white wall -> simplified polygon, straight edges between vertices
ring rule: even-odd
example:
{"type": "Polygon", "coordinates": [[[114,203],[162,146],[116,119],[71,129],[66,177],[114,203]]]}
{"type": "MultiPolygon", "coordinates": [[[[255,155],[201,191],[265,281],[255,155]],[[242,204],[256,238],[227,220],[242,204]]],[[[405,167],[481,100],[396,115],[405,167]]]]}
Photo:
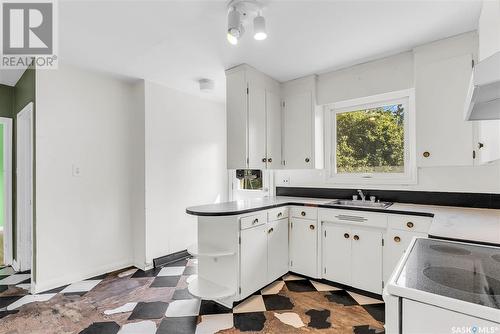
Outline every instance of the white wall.
{"type": "MultiPolygon", "coordinates": [[[[283,178],[290,177],[290,181],[287,186],[298,187],[362,188],[443,191],[474,192],[485,192],[500,193],[500,163],[490,165],[469,167],[430,167],[418,169],[418,185],[385,185],[381,186],[357,184],[334,184],[326,182],[325,171],[321,170],[282,170],[275,171],[275,186],[284,186],[282,182],[283,178]]],[[[413,87],[415,83],[415,71],[420,70],[414,66],[415,59],[414,52],[408,52],[383,59],[320,75],[317,82],[318,104],[324,104],[413,87]],[[385,79],[380,82],[381,77],[385,79]]],[[[468,33],[422,46],[416,49],[420,62],[430,61],[462,54],[468,52],[475,54],[477,50],[477,37],[475,33],[468,33]]],[[[424,132],[417,124],[417,137],[424,132]]],[[[418,106],[417,105],[416,115],[418,121],[418,106]]]]}
{"type": "Polygon", "coordinates": [[[133,192],[137,187],[133,180],[141,176],[135,163],[140,157],[136,143],[141,140],[138,129],[140,116],[133,99],[135,95],[132,85],[109,76],[69,66],[60,65],[58,70],[38,71],[36,80],[36,241],[37,257],[36,290],[41,291],[127,266],[132,264],[134,250],[131,233],[134,210],[142,210],[133,192]],[[81,176],[73,176],[73,166],[80,167],[81,176]]]}
{"type": "Polygon", "coordinates": [[[226,142],[225,105],[182,93],[154,83],[146,82],[145,91],[146,116],[145,121],[146,149],[146,261],[150,264],[152,259],[186,249],[188,245],[196,242],[197,231],[196,218],[185,213],[185,207],[222,201],[227,198],[226,142]]]}

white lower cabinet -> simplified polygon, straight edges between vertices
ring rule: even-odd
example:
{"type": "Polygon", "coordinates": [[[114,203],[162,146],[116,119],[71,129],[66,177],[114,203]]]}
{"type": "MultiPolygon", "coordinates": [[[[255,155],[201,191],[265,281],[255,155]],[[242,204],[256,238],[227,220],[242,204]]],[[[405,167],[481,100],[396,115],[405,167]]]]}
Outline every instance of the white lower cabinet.
{"type": "Polygon", "coordinates": [[[323,241],[322,245],[323,265],[323,277],[329,280],[351,286],[368,291],[378,293],[382,293],[382,231],[377,229],[352,227],[348,225],[329,223],[324,223],[323,228],[323,241]]]}
{"type": "Polygon", "coordinates": [[[268,248],[268,228],[266,224],[263,224],[255,227],[242,230],[240,234],[241,241],[240,248],[240,296],[247,296],[260,289],[267,284],[268,280],[267,274],[268,248]]]}
{"type": "Polygon", "coordinates": [[[318,249],[317,234],[317,221],[313,220],[296,218],[290,218],[290,244],[289,248],[290,252],[290,271],[312,277],[317,277],[317,253],[318,249]]]}
{"type": "Polygon", "coordinates": [[[282,276],[288,272],[288,218],[278,220],[269,222],[267,226],[268,230],[267,275],[267,281],[270,282],[282,276]]]}

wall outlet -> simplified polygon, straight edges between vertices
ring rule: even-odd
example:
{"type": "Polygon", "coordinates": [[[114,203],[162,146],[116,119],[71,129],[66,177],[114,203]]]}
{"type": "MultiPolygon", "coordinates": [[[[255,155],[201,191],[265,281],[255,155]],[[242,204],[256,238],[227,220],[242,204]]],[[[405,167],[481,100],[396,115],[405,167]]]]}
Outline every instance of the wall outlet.
{"type": "Polygon", "coordinates": [[[79,177],[81,175],[81,171],[80,167],[76,165],[72,165],[72,176],[75,177],[79,177]]]}
{"type": "Polygon", "coordinates": [[[286,186],[290,184],[290,176],[282,176],[281,179],[281,185],[286,186]]]}

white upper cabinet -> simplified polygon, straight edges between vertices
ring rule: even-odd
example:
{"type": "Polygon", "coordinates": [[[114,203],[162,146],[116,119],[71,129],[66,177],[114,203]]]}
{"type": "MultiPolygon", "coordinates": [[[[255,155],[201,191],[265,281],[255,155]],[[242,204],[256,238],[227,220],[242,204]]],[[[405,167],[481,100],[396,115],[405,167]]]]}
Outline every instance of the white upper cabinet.
{"type": "Polygon", "coordinates": [[[500,159],[500,120],[488,120],[486,121],[480,121],[476,122],[477,136],[477,158],[478,164],[486,164],[500,159]]]}
{"type": "Polygon", "coordinates": [[[281,113],[280,88],[279,83],[269,77],[247,65],[241,65],[226,71],[227,109],[227,169],[250,168],[255,169],[280,168],[281,152],[281,113]]]}
{"type": "Polygon", "coordinates": [[[282,85],[283,103],[284,101],[283,114],[283,158],[284,168],[291,169],[300,169],[321,168],[321,160],[320,156],[324,153],[315,148],[316,141],[316,76],[307,77],[287,82],[282,85]]]}
{"type": "Polygon", "coordinates": [[[467,36],[457,40],[447,41],[445,45],[437,44],[415,49],[415,69],[417,132],[417,162],[419,167],[454,166],[470,166],[474,165],[473,154],[473,128],[471,122],[465,122],[463,118],[463,107],[465,103],[472,71],[472,59],[473,41],[467,36]]]}

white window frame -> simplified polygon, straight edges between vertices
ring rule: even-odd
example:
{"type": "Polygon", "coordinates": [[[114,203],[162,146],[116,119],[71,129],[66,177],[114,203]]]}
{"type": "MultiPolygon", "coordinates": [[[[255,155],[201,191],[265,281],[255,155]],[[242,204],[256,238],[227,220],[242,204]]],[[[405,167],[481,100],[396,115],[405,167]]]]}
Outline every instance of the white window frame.
{"type": "Polygon", "coordinates": [[[325,106],[325,142],[326,180],[329,183],[337,183],[359,185],[386,184],[395,184],[404,185],[417,183],[416,149],[415,98],[414,88],[386,93],[333,103],[325,106]],[[404,122],[404,173],[336,173],[336,114],[341,113],[373,108],[382,104],[386,105],[395,104],[403,104],[405,109],[404,122]]]}

